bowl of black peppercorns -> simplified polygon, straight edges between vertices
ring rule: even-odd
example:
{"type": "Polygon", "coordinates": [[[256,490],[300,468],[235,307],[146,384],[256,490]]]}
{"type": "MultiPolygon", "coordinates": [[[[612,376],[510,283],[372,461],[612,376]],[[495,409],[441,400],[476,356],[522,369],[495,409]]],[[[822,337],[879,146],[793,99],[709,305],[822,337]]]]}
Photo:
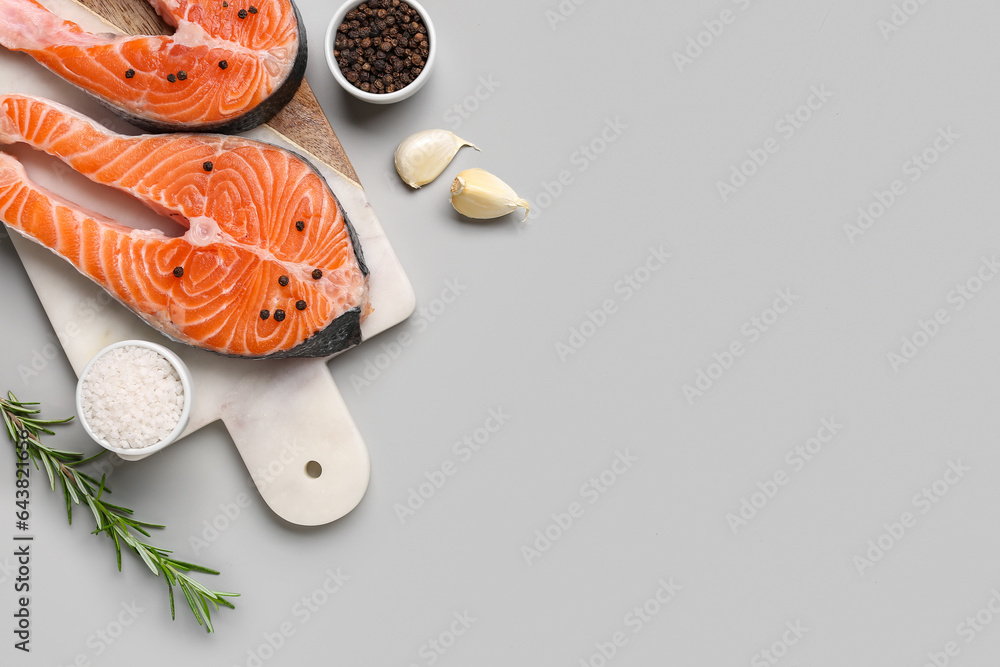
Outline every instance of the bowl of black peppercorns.
{"type": "Polygon", "coordinates": [[[326,32],[325,53],[328,65],[338,83],[350,94],[364,101],[379,104],[393,103],[411,96],[424,85],[431,71],[435,56],[436,42],[434,27],[425,9],[417,2],[406,0],[349,0],[334,15],[326,32]]]}

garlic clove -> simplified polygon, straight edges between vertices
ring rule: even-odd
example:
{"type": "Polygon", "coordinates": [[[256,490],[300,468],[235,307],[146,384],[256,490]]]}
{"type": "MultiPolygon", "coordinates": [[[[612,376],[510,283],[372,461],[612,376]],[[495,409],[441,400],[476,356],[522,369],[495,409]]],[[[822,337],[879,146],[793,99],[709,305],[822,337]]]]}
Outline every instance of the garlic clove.
{"type": "Polygon", "coordinates": [[[530,209],[529,202],[519,197],[511,187],[494,175],[482,169],[474,168],[460,172],[453,181],[451,188],[451,201],[454,208],[461,214],[471,218],[480,219],[496,218],[514,211],[519,207],[525,209],[525,220],[530,209]]]}
{"type": "Polygon", "coordinates": [[[432,129],[414,133],[403,140],[396,149],[394,157],[396,169],[403,181],[413,188],[418,188],[432,181],[440,175],[448,165],[462,146],[470,146],[479,151],[478,147],[449,131],[441,129],[432,129]]]}

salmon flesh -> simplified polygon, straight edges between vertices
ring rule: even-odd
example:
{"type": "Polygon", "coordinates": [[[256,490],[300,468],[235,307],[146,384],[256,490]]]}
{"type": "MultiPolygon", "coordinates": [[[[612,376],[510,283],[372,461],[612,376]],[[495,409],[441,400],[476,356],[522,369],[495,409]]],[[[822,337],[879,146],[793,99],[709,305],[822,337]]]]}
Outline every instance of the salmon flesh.
{"type": "Polygon", "coordinates": [[[297,9],[290,0],[149,0],[160,16],[176,29],[173,35],[130,36],[89,33],[73,22],[61,19],[34,0],[0,0],[0,46],[26,53],[59,76],[96,98],[112,111],[148,132],[167,131],[237,133],[266,122],[291,99],[302,81],[306,66],[306,36],[297,9]]]}
{"type": "Polygon", "coordinates": [[[369,311],[366,266],[355,232],[325,180],[305,159],[276,146],[239,137],[207,134],[120,135],[57,103],[26,95],[0,95],[0,145],[22,142],[50,154],[93,181],[125,192],[187,228],[183,236],[171,237],[159,231],[134,229],[73,203],[29,181],[23,165],[9,153],[0,152],[0,218],[9,227],[55,252],[158,330],[177,341],[225,355],[251,358],[324,357],[361,342],[360,323],[369,311]]]}

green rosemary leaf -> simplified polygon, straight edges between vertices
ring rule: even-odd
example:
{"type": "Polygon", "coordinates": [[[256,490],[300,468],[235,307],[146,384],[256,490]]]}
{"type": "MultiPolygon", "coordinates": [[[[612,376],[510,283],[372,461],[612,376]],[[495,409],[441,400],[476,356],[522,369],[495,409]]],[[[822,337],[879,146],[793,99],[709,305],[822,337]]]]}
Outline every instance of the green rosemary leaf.
{"type": "Polygon", "coordinates": [[[170,559],[172,564],[186,571],[198,572],[208,574],[216,575],[220,574],[218,571],[205,567],[177,560],[170,559]]]}
{"type": "Polygon", "coordinates": [[[188,589],[184,581],[178,581],[179,585],[187,601],[199,624],[200,625],[204,625],[199,608],[195,601],[192,593],[188,589]]]}
{"type": "Polygon", "coordinates": [[[66,506],[68,523],[71,525],[72,523],[72,512],[71,499],[68,485],[64,476],[60,476],[60,481],[63,489],[66,506]]]}
{"type": "MultiPolygon", "coordinates": [[[[133,510],[110,503],[104,501],[103,505],[111,511],[125,515],[129,515],[133,514],[133,510]]],[[[108,492],[110,493],[110,489],[108,492]]]]}
{"type": "Polygon", "coordinates": [[[93,461],[107,453],[107,450],[102,449],[90,457],[83,458],[77,462],[77,465],[82,465],[87,464],[93,461]]]}
{"type": "Polygon", "coordinates": [[[115,544],[117,565],[118,571],[121,572],[122,570],[121,553],[121,548],[117,532],[111,530],[111,534],[114,540],[115,544]]]}
{"type": "Polygon", "coordinates": [[[64,477],[64,487],[71,497],[74,504],[80,504],[80,499],[76,492],[72,478],[68,478],[64,477]]]}
{"type": "Polygon", "coordinates": [[[169,572],[167,577],[165,577],[167,584],[168,593],[170,609],[171,613],[171,619],[174,620],[176,619],[175,612],[175,606],[173,590],[173,583],[171,580],[169,572]]]}
{"type": "MultiPolygon", "coordinates": [[[[32,420],[32,424],[56,425],[65,424],[73,420],[75,418],[71,416],[63,419],[55,420],[32,420]]],[[[40,410],[36,410],[35,413],[40,412],[40,410]]]]}
{"type": "Polygon", "coordinates": [[[91,476],[83,472],[78,470],[75,474],[80,477],[89,483],[93,487],[99,486],[100,482],[91,476]]]}
{"type": "Polygon", "coordinates": [[[14,443],[18,440],[15,427],[11,418],[6,409],[3,412],[4,421],[8,432],[8,436],[14,443]]]}
{"type": "Polygon", "coordinates": [[[93,499],[89,496],[86,496],[86,501],[92,512],[96,523],[99,529],[102,525],[102,521],[101,517],[98,512],[97,508],[93,499]]]}
{"type": "Polygon", "coordinates": [[[203,596],[199,598],[203,612],[205,623],[206,631],[210,633],[215,631],[211,621],[211,615],[209,607],[204,597],[203,596]]]}
{"type": "Polygon", "coordinates": [[[39,456],[43,464],[47,474],[50,483],[50,487],[54,492],[55,488],[54,473],[48,457],[44,455],[39,456]]]}
{"type": "Polygon", "coordinates": [[[134,510],[103,501],[104,491],[111,492],[106,485],[106,474],[99,481],[77,467],[92,461],[103,454],[103,450],[90,458],[81,453],[51,448],[41,443],[40,434],[54,435],[48,426],[68,423],[72,418],[60,420],[39,419],[32,417],[41,412],[36,403],[20,403],[12,392],[8,392],[8,400],[0,399],[0,412],[3,416],[5,427],[12,442],[20,444],[22,434],[27,433],[26,442],[29,456],[37,469],[44,467],[53,491],[57,477],[62,488],[67,511],[67,520],[72,525],[73,505],[86,503],[95,518],[94,534],[105,534],[114,541],[117,567],[122,570],[122,543],[134,552],[157,577],[162,571],[167,585],[172,619],[176,613],[173,587],[179,585],[197,622],[209,632],[214,632],[209,603],[218,611],[220,607],[235,608],[226,597],[238,597],[239,594],[211,590],[182,572],[218,574],[216,570],[182,561],[171,560],[171,551],[141,542],[133,532],[149,537],[148,529],[160,529],[163,525],[150,523],[133,518],[134,510]]]}

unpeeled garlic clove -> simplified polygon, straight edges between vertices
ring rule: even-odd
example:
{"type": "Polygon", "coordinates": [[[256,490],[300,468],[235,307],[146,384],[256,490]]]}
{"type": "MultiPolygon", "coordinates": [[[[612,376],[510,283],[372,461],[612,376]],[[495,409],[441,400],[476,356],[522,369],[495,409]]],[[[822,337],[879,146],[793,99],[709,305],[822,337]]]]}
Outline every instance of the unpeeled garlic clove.
{"type": "Polygon", "coordinates": [[[519,197],[513,189],[496,176],[482,169],[474,168],[460,172],[453,181],[451,188],[451,201],[454,208],[461,214],[471,218],[480,219],[495,218],[510,213],[520,207],[525,209],[525,220],[530,209],[529,202],[519,197]]]}
{"type": "Polygon", "coordinates": [[[432,129],[414,133],[403,140],[396,149],[394,157],[397,172],[404,181],[413,188],[418,188],[432,181],[440,175],[448,165],[462,146],[470,146],[479,151],[478,147],[449,131],[441,129],[432,129]]]}

